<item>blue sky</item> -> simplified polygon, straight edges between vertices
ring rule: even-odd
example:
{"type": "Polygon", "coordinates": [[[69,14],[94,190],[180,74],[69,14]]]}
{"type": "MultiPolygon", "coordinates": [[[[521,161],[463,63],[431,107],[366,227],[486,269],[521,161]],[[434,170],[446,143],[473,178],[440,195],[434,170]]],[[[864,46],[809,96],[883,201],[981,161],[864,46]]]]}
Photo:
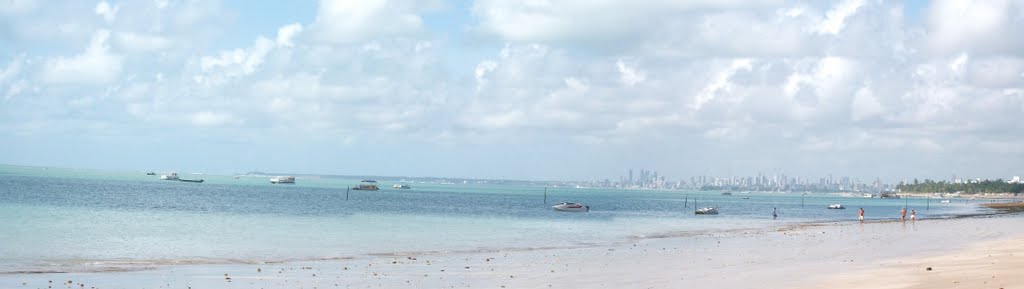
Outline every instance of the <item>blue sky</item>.
{"type": "Polygon", "coordinates": [[[894,181],[904,178],[1005,177],[1024,174],[1024,123],[1024,39],[1011,37],[1024,22],[1022,1],[937,2],[849,0],[833,2],[733,1],[394,1],[59,1],[47,2],[15,0],[0,8],[0,115],[0,163],[90,168],[225,173],[255,170],[309,173],[535,179],[614,179],[632,169],[647,168],[676,179],[697,175],[750,175],[780,172],[812,178],[828,174],[894,181]]]}

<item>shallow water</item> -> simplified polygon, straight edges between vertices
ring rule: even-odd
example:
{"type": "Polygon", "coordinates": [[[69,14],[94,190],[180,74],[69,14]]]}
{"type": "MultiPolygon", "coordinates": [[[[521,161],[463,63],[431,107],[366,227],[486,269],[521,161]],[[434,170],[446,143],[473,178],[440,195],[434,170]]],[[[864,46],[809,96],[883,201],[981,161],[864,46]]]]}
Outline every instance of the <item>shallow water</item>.
{"type": "Polygon", "coordinates": [[[187,178],[204,178],[204,184],[163,181],[140,172],[120,172],[28,167],[0,166],[0,233],[0,271],[79,271],[133,268],[164,264],[201,263],[241,263],[353,257],[404,252],[436,252],[571,247],[622,242],[633,238],[695,232],[776,226],[798,222],[855,221],[858,206],[866,209],[868,219],[894,219],[905,202],[918,210],[918,218],[945,217],[986,210],[960,200],[945,204],[923,199],[901,200],[850,198],[829,194],[777,193],[738,193],[726,197],[717,192],[575,189],[548,188],[548,204],[543,203],[544,187],[519,185],[412,184],[411,190],[392,190],[390,180],[381,180],[381,192],[350,191],[347,202],[345,188],[359,181],[333,178],[297,178],[296,185],[273,185],[265,178],[204,175],[183,175],[187,178]],[[560,201],[576,201],[592,206],[589,213],[554,212],[549,206],[560,201]],[[694,216],[695,201],[697,206],[719,207],[721,216],[694,216]],[[830,203],[844,203],[846,210],[825,210],[830,203]],[[779,208],[780,219],[771,219],[772,208],[779,208]]]}

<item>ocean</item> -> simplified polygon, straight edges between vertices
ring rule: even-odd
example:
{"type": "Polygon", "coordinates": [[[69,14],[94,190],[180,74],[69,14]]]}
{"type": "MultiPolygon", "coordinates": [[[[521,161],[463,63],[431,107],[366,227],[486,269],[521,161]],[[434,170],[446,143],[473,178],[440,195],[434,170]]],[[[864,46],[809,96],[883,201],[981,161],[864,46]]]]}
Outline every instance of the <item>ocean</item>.
{"type": "Polygon", "coordinates": [[[923,198],[903,199],[869,199],[825,193],[781,192],[734,192],[730,197],[717,192],[690,191],[547,188],[548,200],[544,202],[544,186],[525,185],[408,183],[413,187],[407,190],[391,189],[398,180],[379,179],[381,191],[349,191],[346,201],[346,187],[357,185],[358,179],[297,177],[295,185],[270,184],[269,178],[182,174],[183,178],[203,178],[205,183],[168,182],[140,171],[113,171],[15,166],[0,166],[0,274],[32,272],[83,272],[144,269],[155,266],[179,264],[253,263],[352,258],[395,255],[578,247],[622,243],[645,238],[823,222],[851,222],[856,220],[857,208],[863,207],[869,220],[896,219],[903,204],[916,209],[918,218],[945,218],[988,211],[962,198],[945,204],[923,198]],[[577,202],[592,206],[589,213],[554,212],[551,206],[559,202],[577,202]],[[718,207],[720,215],[694,215],[694,205],[718,207]],[[841,202],[847,210],[828,210],[827,205],[841,202]],[[770,217],[773,207],[780,213],[777,221],[770,217]]]}

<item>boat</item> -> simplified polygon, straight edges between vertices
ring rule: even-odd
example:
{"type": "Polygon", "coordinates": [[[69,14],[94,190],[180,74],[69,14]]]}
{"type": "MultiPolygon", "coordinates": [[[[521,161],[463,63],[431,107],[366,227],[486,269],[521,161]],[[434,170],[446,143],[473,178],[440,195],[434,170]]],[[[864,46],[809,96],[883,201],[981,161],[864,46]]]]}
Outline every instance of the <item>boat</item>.
{"type": "Polygon", "coordinates": [[[836,203],[836,204],[829,205],[827,208],[830,209],[845,209],[845,207],[841,204],[836,203]]]}
{"type": "Polygon", "coordinates": [[[710,207],[706,207],[698,209],[697,209],[694,214],[703,215],[716,215],[720,212],[716,209],[718,208],[710,207]]]}
{"type": "Polygon", "coordinates": [[[588,212],[590,207],[581,204],[568,202],[565,202],[554,205],[552,208],[557,211],[576,212],[588,212]]]}
{"type": "Polygon", "coordinates": [[[948,200],[941,200],[940,203],[949,203],[952,201],[948,200]]]}
{"type": "Polygon", "coordinates": [[[294,184],[295,182],[295,177],[291,176],[278,176],[271,178],[270,181],[273,184],[294,184]]]}
{"type": "Polygon", "coordinates": [[[160,179],[163,180],[178,180],[179,178],[178,174],[175,172],[169,172],[171,173],[164,174],[160,176],[160,179]]]}
{"type": "Polygon", "coordinates": [[[403,183],[401,184],[395,184],[394,183],[393,188],[398,189],[410,189],[412,188],[408,185],[403,183]]]}
{"type": "Polygon", "coordinates": [[[150,176],[154,176],[157,174],[154,172],[147,172],[146,175],[150,176]]]}
{"type": "Polygon", "coordinates": [[[864,193],[862,196],[862,198],[873,198],[873,195],[869,193],[864,193]]]}
{"type": "Polygon", "coordinates": [[[371,180],[367,179],[368,180],[362,180],[358,186],[352,189],[354,190],[358,190],[375,191],[379,190],[377,183],[375,180],[371,180]]]}
{"type": "Polygon", "coordinates": [[[202,179],[179,179],[180,182],[184,182],[201,183],[205,181],[202,179]]]}
{"type": "Polygon", "coordinates": [[[733,194],[729,192],[724,192],[720,194],[723,196],[730,196],[733,194]]]}

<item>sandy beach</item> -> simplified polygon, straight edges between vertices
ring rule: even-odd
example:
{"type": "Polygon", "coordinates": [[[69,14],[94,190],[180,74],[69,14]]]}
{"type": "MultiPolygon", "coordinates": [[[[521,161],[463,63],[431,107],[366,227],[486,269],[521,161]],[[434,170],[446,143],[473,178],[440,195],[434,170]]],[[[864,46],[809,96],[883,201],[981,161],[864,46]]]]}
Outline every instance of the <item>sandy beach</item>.
{"type": "Polygon", "coordinates": [[[914,222],[858,222],[786,225],[763,229],[670,233],[657,237],[640,236],[624,242],[580,247],[542,248],[509,251],[401,253],[363,257],[264,264],[227,264],[151,265],[137,271],[77,273],[13,274],[0,275],[0,288],[684,288],[714,284],[714,288],[819,288],[825,286],[843,288],[1015,288],[1023,285],[1021,277],[1008,273],[1024,264],[1019,256],[1024,256],[1024,219],[1016,214],[991,217],[921,220],[914,222]]]}

